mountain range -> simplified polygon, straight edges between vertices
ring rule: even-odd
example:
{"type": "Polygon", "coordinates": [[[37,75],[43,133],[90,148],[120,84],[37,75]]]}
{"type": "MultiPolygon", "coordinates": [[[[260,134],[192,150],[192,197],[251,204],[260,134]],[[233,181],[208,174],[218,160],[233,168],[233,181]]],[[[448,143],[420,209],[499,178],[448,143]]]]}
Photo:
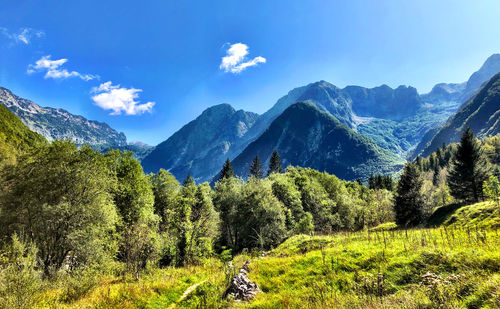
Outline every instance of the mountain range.
{"type": "Polygon", "coordinates": [[[15,95],[8,89],[0,87],[0,104],[2,104],[20,119],[27,127],[45,137],[48,141],[69,139],[73,141],[78,145],[88,144],[97,148],[107,146],[117,147],[127,145],[126,137],[124,133],[118,132],[105,123],[96,121],[88,120],[82,116],[72,114],[65,110],[48,107],[42,107],[32,101],[21,98],[15,95]]]}
{"type": "Polygon", "coordinates": [[[333,173],[344,179],[366,178],[371,172],[390,173],[398,169],[405,160],[420,155],[427,155],[443,142],[455,141],[465,125],[470,125],[480,137],[498,133],[498,75],[493,77],[500,69],[500,54],[494,54],[464,83],[439,83],[428,93],[420,95],[414,87],[402,85],[395,88],[384,85],[372,88],[357,86],[338,87],[325,81],[314,82],[291,90],[262,115],[242,110],[235,110],[230,104],[221,104],[210,107],[163,142],[154,147],[138,142],[128,144],[125,135],[100,122],[88,120],[61,109],[40,106],[31,101],[17,97],[8,90],[0,87],[0,103],[10,110],[28,127],[50,141],[56,139],[72,139],[77,145],[87,144],[102,151],[114,148],[133,152],[141,162],[146,172],[157,172],[161,167],[168,170],[181,180],[190,174],[199,182],[212,180],[228,157],[232,162],[238,176],[247,177],[249,163],[257,155],[266,163],[273,150],[278,150],[285,166],[296,165],[311,167],[333,173]]]}

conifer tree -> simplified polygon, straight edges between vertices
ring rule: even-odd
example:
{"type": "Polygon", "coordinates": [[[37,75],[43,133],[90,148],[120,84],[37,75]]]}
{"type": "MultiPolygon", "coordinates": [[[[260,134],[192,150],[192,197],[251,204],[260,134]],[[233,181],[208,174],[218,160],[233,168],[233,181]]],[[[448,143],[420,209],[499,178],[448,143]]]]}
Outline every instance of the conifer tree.
{"type": "Polygon", "coordinates": [[[189,172],[186,178],[183,183],[183,187],[184,185],[185,187],[190,185],[195,184],[195,182],[193,178],[189,172]]]}
{"type": "Polygon", "coordinates": [[[416,165],[412,163],[407,163],[405,166],[397,187],[397,191],[394,208],[396,217],[396,223],[401,226],[415,226],[421,223],[423,218],[423,212],[424,202],[421,194],[422,182],[416,165]]]}
{"type": "Polygon", "coordinates": [[[263,174],[262,167],[259,157],[258,156],[258,154],[254,159],[250,167],[249,173],[250,171],[250,176],[253,176],[257,178],[262,178],[263,174]]]}
{"type": "Polygon", "coordinates": [[[463,133],[456,152],[452,161],[452,165],[447,179],[452,196],[460,200],[468,202],[476,202],[483,197],[482,187],[483,183],[488,177],[487,167],[487,163],[483,155],[483,151],[479,143],[474,137],[473,131],[468,127],[463,133]]]}
{"type": "Polygon", "coordinates": [[[368,181],[368,185],[369,189],[375,189],[375,177],[373,173],[371,173],[368,181]]]}
{"type": "Polygon", "coordinates": [[[220,173],[219,179],[218,179],[219,181],[225,179],[229,178],[234,177],[234,173],[231,162],[228,157],[224,164],[220,173]]]}
{"type": "Polygon", "coordinates": [[[269,164],[268,176],[273,173],[282,173],[283,171],[281,164],[281,159],[276,150],[274,150],[271,156],[269,164]]]}

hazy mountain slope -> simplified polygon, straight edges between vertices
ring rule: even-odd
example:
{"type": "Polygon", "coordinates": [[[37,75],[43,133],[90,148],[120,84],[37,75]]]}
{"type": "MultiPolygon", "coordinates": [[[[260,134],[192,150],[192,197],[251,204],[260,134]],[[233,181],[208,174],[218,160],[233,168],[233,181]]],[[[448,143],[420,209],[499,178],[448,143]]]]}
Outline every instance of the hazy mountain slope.
{"type": "Polygon", "coordinates": [[[368,88],[357,86],[347,86],[342,91],[348,94],[351,101],[352,109],[356,115],[364,117],[370,117],[394,120],[398,121],[414,115],[419,110],[423,103],[416,89],[412,87],[400,86],[394,89],[386,85],[373,88],[368,88]]]}
{"type": "Polygon", "coordinates": [[[444,143],[458,142],[463,131],[467,126],[471,127],[478,137],[482,137],[494,135],[500,133],[500,72],[492,78],[452,117],[446,123],[434,136],[431,140],[423,149],[421,155],[425,157],[434,151],[444,143]]]}
{"type": "Polygon", "coordinates": [[[114,130],[105,123],[88,120],[82,116],[72,114],[63,109],[58,109],[47,107],[41,107],[33,102],[19,97],[15,95],[7,89],[0,87],[0,103],[6,107],[20,119],[27,127],[43,136],[49,141],[57,139],[62,140],[69,139],[75,142],[77,145],[88,144],[97,148],[104,146],[123,146],[127,145],[125,135],[114,130]]]}
{"type": "Polygon", "coordinates": [[[493,54],[485,61],[479,70],[473,73],[467,82],[464,90],[460,97],[462,102],[468,101],[473,94],[487,81],[491,79],[494,75],[500,72],[500,54],[493,54]]]}
{"type": "Polygon", "coordinates": [[[162,168],[169,170],[180,180],[184,179],[189,172],[198,181],[206,181],[211,179],[220,169],[226,158],[230,156],[229,152],[233,144],[237,143],[253,125],[259,115],[241,110],[237,111],[227,104],[221,104],[206,109],[200,116],[183,127],[165,141],[156,146],[154,150],[141,161],[146,172],[155,172],[162,168]]]}
{"type": "Polygon", "coordinates": [[[14,159],[16,155],[32,146],[46,142],[46,140],[40,135],[32,131],[28,128],[13,114],[4,106],[0,105],[0,165],[5,161],[10,161],[14,159]]]}
{"type": "Polygon", "coordinates": [[[326,112],[321,111],[314,105],[310,103],[296,103],[291,106],[275,119],[266,131],[233,160],[233,167],[237,175],[244,177],[248,176],[249,167],[254,157],[258,155],[262,161],[267,163],[274,149],[280,154],[284,166],[293,165],[308,167],[332,173],[341,178],[346,179],[366,178],[373,170],[382,173],[396,170],[401,162],[394,154],[377,146],[372,140],[357,133],[326,112]]]}

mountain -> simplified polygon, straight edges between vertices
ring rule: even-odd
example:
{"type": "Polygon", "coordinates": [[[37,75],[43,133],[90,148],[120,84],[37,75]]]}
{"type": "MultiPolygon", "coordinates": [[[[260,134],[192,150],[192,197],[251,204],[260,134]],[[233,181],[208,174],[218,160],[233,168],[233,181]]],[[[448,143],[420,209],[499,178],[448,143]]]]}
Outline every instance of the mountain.
{"type": "Polygon", "coordinates": [[[14,114],[29,128],[45,137],[48,141],[70,139],[78,145],[88,144],[96,148],[113,146],[123,146],[127,145],[125,134],[116,131],[106,124],[101,122],[88,120],[82,116],[74,115],[63,109],[58,109],[47,107],[41,107],[32,101],[21,98],[15,95],[8,89],[0,87],[0,103],[10,110],[14,114]]]}
{"type": "Polygon", "coordinates": [[[8,162],[12,162],[18,154],[38,144],[46,143],[46,140],[40,135],[32,131],[28,128],[13,114],[4,106],[0,105],[0,166],[7,161],[8,162]]]}
{"type": "Polygon", "coordinates": [[[500,71],[500,54],[493,54],[486,60],[479,70],[472,74],[467,82],[464,90],[461,96],[462,101],[467,101],[484,83],[492,78],[496,74],[500,71]]]}
{"type": "Polygon", "coordinates": [[[237,111],[228,104],[221,104],[206,109],[199,117],[187,124],[165,141],[156,146],[154,150],[141,161],[146,172],[155,172],[162,168],[169,170],[178,179],[185,179],[189,172],[197,181],[208,181],[218,172],[227,158],[232,159],[232,146],[237,144],[258,119],[259,115],[241,110],[237,111]]]}
{"type": "Polygon", "coordinates": [[[402,160],[392,153],[379,147],[370,139],[359,134],[338,120],[330,114],[322,111],[315,104],[299,102],[292,105],[273,121],[266,131],[257,139],[248,145],[245,150],[232,161],[233,167],[237,175],[247,177],[250,164],[256,155],[260,157],[262,162],[268,162],[273,150],[277,150],[284,166],[290,165],[308,167],[334,174],[340,178],[345,179],[367,178],[371,172],[383,173],[395,171],[401,167],[402,160]]]}
{"type": "Polygon", "coordinates": [[[379,118],[399,121],[414,115],[421,107],[423,103],[416,89],[412,87],[400,86],[394,89],[386,85],[373,88],[368,88],[357,86],[348,86],[343,89],[350,99],[353,111],[357,116],[379,118]]]}
{"type": "Polygon", "coordinates": [[[424,145],[419,145],[422,150],[421,155],[425,157],[429,155],[444,143],[458,142],[462,133],[469,125],[479,138],[494,135],[500,133],[500,72],[492,78],[453,116],[445,124],[432,138],[429,142],[424,145]]]}

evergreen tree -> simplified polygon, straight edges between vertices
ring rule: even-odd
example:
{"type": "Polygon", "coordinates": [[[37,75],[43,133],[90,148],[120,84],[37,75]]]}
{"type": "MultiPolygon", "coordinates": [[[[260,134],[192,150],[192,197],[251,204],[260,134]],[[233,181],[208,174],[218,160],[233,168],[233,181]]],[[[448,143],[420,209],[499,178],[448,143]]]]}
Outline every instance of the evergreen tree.
{"type": "Polygon", "coordinates": [[[223,166],[221,172],[220,170],[220,175],[218,180],[220,181],[220,180],[229,178],[234,177],[234,173],[231,162],[228,157],[223,166]]]}
{"type": "Polygon", "coordinates": [[[368,181],[368,185],[369,189],[375,189],[375,177],[373,173],[371,173],[368,181]]]}
{"type": "Polygon", "coordinates": [[[250,172],[250,176],[253,176],[257,178],[262,178],[263,174],[262,167],[260,160],[258,156],[256,156],[251,164],[249,172],[250,172]]]}
{"type": "Polygon", "coordinates": [[[433,178],[432,182],[434,186],[438,186],[439,185],[439,181],[440,167],[436,165],[434,168],[433,174],[433,178]]]}
{"type": "Polygon", "coordinates": [[[488,178],[487,163],[483,155],[483,151],[480,144],[478,142],[474,137],[473,131],[468,127],[463,133],[461,140],[453,159],[451,168],[447,179],[452,196],[460,200],[468,202],[476,202],[483,197],[482,187],[483,182],[488,178]]]}
{"type": "Polygon", "coordinates": [[[396,218],[396,223],[401,226],[415,226],[422,222],[424,202],[421,194],[422,182],[416,165],[412,163],[407,163],[405,166],[398,184],[394,207],[396,218]]]}
{"type": "Polygon", "coordinates": [[[183,186],[195,185],[195,182],[193,178],[189,172],[186,178],[183,183],[183,186]]]}
{"type": "Polygon", "coordinates": [[[283,171],[281,164],[281,159],[276,150],[274,150],[272,154],[270,159],[269,166],[268,175],[269,175],[273,173],[282,173],[283,171]]]}

